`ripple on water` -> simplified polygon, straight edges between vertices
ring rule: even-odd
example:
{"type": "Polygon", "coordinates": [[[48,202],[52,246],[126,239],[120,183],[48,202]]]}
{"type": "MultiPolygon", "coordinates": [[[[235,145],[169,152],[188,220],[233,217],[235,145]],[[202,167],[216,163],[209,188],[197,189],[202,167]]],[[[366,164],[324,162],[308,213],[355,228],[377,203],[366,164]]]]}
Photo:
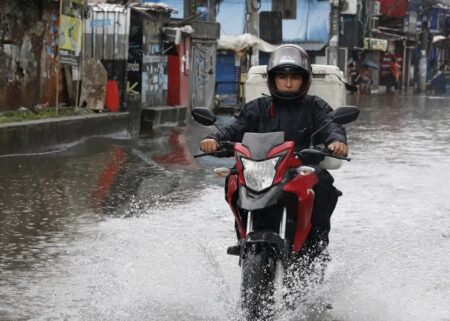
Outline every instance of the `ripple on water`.
{"type": "MultiPolygon", "coordinates": [[[[236,259],[225,255],[225,248],[235,241],[231,212],[223,198],[222,181],[212,176],[209,170],[222,162],[207,157],[196,164],[203,169],[167,169],[151,161],[155,151],[169,149],[164,137],[157,142],[139,140],[137,153],[116,142],[96,142],[59,155],[0,160],[3,169],[0,184],[0,248],[0,299],[4,307],[0,319],[13,320],[134,320],[232,320],[239,295],[240,272],[236,259]]],[[[446,321],[450,312],[448,305],[450,286],[447,282],[450,264],[448,250],[450,234],[448,212],[450,205],[447,195],[450,159],[447,152],[450,114],[441,101],[417,97],[374,97],[361,102],[361,117],[348,130],[353,160],[334,173],[336,186],[344,192],[333,215],[330,250],[333,259],[327,272],[324,293],[334,308],[319,320],[374,321],[384,320],[407,321],[446,321]]],[[[294,321],[302,318],[294,316],[279,321],[294,321]]]]}

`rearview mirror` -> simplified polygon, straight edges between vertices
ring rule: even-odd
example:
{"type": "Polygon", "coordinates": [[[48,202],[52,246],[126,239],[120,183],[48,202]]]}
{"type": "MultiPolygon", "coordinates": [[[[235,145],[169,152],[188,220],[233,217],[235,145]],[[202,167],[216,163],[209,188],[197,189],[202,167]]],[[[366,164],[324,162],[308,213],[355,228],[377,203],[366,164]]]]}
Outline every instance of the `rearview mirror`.
{"type": "Polygon", "coordinates": [[[208,108],[204,107],[196,107],[192,109],[191,113],[194,119],[194,120],[203,125],[208,126],[214,125],[216,121],[216,117],[208,108]]]}
{"type": "Polygon", "coordinates": [[[332,115],[334,122],[335,122],[342,125],[349,123],[357,119],[360,113],[360,109],[356,107],[352,106],[347,106],[343,107],[340,107],[333,111],[333,117],[332,115]]]}
{"type": "Polygon", "coordinates": [[[357,119],[359,115],[360,111],[358,107],[352,106],[345,106],[343,107],[339,107],[332,112],[332,117],[333,121],[331,121],[331,120],[325,124],[313,133],[312,132],[310,145],[312,148],[314,141],[314,136],[326,127],[328,126],[334,121],[336,123],[342,125],[349,123],[357,119]]]}

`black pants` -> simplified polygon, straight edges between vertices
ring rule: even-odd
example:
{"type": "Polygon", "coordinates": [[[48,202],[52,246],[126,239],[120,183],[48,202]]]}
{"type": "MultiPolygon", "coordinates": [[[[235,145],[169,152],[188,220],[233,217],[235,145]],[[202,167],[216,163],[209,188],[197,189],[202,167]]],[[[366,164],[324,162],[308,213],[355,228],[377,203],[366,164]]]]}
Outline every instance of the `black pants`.
{"type": "Polygon", "coordinates": [[[328,241],[328,233],[330,229],[330,222],[331,216],[336,206],[338,198],[342,193],[333,186],[334,179],[328,171],[317,166],[315,167],[317,175],[319,179],[318,183],[313,189],[315,193],[315,197],[313,210],[312,217],[312,226],[320,229],[327,233],[327,243],[328,241]]]}
{"type": "Polygon", "coordinates": [[[334,179],[327,170],[317,167],[315,167],[319,180],[318,184],[314,187],[315,197],[312,215],[312,227],[307,239],[303,247],[300,255],[302,256],[309,257],[307,261],[311,262],[324,252],[329,244],[329,233],[331,226],[330,222],[332,214],[336,206],[338,198],[342,193],[333,186],[334,179]]]}
{"type": "Polygon", "coordinates": [[[392,75],[389,76],[388,84],[391,90],[393,89],[394,90],[399,89],[399,85],[397,81],[396,77],[395,77],[392,75]]]}

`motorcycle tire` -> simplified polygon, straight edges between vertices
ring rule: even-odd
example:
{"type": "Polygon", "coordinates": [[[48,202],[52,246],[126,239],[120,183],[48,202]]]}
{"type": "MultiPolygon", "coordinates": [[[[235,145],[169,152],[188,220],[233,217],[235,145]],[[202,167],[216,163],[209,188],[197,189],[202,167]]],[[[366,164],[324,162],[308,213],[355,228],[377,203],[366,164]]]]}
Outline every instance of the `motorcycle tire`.
{"type": "Polygon", "coordinates": [[[265,321],[272,320],[274,313],[274,294],[275,288],[276,260],[270,245],[262,243],[256,243],[250,245],[247,249],[242,264],[241,302],[244,320],[251,321],[265,321]]]}

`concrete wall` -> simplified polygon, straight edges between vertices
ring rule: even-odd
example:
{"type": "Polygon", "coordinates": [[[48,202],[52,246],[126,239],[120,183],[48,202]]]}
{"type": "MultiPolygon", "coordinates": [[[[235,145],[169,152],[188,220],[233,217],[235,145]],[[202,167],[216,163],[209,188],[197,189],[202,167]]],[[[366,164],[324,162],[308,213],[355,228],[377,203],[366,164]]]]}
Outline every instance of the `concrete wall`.
{"type": "Polygon", "coordinates": [[[0,155],[5,155],[21,153],[42,152],[58,149],[61,145],[74,143],[87,137],[105,135],[116,133],[123,133],[129,137],[130,121],[130,113],[114,113],[94,114],[82,116],[76,116],[56,118],[52,119],[10,123],[0,125],[0,155]]]}

